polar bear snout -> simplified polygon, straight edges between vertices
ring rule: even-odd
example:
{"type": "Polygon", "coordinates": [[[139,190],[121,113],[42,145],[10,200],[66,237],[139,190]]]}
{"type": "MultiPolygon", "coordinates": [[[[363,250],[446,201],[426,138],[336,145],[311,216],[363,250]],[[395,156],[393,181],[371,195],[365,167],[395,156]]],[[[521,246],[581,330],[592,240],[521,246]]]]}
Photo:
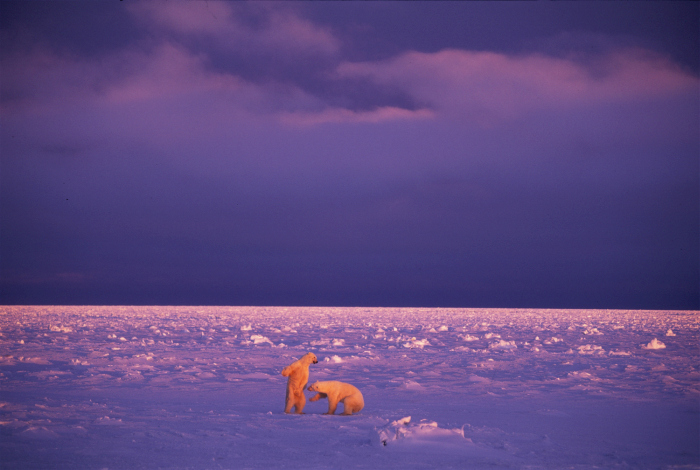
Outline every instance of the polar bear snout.
{"type": "Polygon", "coordinates": [[[313,361],[313,364],[317,364],[318,362],[317,358],[316,360],[315,358],[313,361]]]}

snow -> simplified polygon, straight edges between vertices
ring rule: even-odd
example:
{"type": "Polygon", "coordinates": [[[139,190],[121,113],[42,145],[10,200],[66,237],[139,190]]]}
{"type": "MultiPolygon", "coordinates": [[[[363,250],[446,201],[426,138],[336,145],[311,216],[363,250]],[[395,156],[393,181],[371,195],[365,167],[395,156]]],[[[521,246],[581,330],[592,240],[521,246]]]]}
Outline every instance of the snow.
{"type": "Polygon", "coordinates": [[[471,444],[471,440],[465,438],[463,429],[443,429],[439,427],[437,422],[422,419],[419,423],[411,423],[411,417],[409,416],[396,421],[378,430],[378,439],[380,444],[384,446],[410,443],[411,446],[436,443],[442,445],[453,441],[455,445],[460,446],[471,444]]]}
{"type": "Polygon", "coordinates": [[[514,341],[498,340],[500,341],[490,344],[489,347],[491,349],[506,350],[510,350],[517,349],[517,347],[514,341]]]}
{"type": "Polygon", "coordinates": [[[655,338],[647,344],[640,346],[644,349],[654,349],[652,350],[659,349],[663,349],[667,347],[664,343],[660,341],[656,338],[655,338]]]}
{"type": "Polygon", "coordinates": [[[487,469],[700,468],[700,364],[698,312],[586,310],[235,307],[126,307],[0,306],[0,455],[3,469],[46,468],[254,468],[452,468],[487,469]],[[282,368],[309,351],[315,352],[320,362],[310,367],[310,380],[341,380],[357,386],[365,397],[365,409],[354,416],[325,416],[327,402],[307,402],[304,415],[283,414],[286,379],[279,374],[282,368]]]}

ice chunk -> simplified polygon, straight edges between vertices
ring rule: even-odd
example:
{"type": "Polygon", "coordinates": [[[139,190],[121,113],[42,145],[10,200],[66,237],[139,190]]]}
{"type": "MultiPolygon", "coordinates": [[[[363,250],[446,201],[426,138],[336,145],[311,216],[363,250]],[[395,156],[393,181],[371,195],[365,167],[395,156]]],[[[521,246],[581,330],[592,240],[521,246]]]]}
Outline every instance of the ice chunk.
{"type": "Polygon", "coordinates": [[[587,344],[585,345],[580,346],[576,349],[578,349],[579,354],[590,355],[594,355],[603,354],[605,353],[604,349],[600,346],[596,345],[587,344]]]}
{"type": "Polygon", "coordinates": [[[471,444],[471,440],[465,439],[463,428],[451,429],[440,428],[436,422],[424,419],[417,423],[410,423],[410,416],[393,422],[383,428],[377,429],[378,443],[383,446],[393,445],[401,443],[410,445],[421,444],[438,444],[455,443],[460,445],[471,444]]]}
{"type": "Polygon", "coordinates": [[[400,389],[413,390],[424,390],[424,388],[420,383],[410,380],[408,380],[399,386],[400,389]]]}
{"type": "Polygon", "coordinates": [[[593,379],[595,378],[591,373],[579,371],[574,371],[574,372],[567,373],[568,377],[577,378],[589,379],[593,379]]]}
{"type": "Polygon", "coordinates": [[[610,351],[608,354],[612,356],[630,356],[631,354],[630,352],[626,351],[610,351]]]}
{"type": "Polygon", "coordinates": [[[57,332],[68,333],[73,331],[72,328],[68,327],[52,325],[48,329],[53,332],[57,332]]]}
{"type": "Polygon", "coordinates": [[[272,345],[272,341],[268,338],[264,336],[260,335],[252,335],[251,334],[250,339],[253,343],[254,344],[261,344],[268,343],[272,345]]]}
{"type": "Polygon", "coordinates": [[[97,418],[94,422],[95,424],[100,425],[119,425],[123,424],[122,419],[112,418],[111,419],[108,415],[103,417],[97,418]]]}
{"type": "Polygon", "coordinates": [[[466,341],[470,342],[473,341],[477,341],[480,339],[476,336],[473,336],[469,334],[464,334],[466,335],[460,335],[458,336],[464,340],[462,341],[466,341]]]}
{"type": "Polygon", "coordinates": [[[677,335],[671,330],[673,329],[668,329],[665,335],[666,336],[670,337],[675,336],[677,335]]]}
{"type": "Polygon", "coordinates": [[[340,363],[343,362],[342,358],[336,355],[332,355],[334,356],[326,357],[324,360],[324,362],[340,363]]]}
{"type": "Polygon", "coordinates": [[[662,349],[666,348],[666,346],[663,342],[659,341],[656,337],[652,341],[645,345],[641,345],[642,348],[651,350],[662,349]]]}
{"type": "Polygon", "coordinates": [[[564,342],[562,338],[552,337],[551,338],[544,341],[544,344],[550,345],[553,344],[560,342],[564,342]]]}
{"type": "Polygon", "coordinates": [[[517,346],[514,341],[499,340],[498,342],[493,343],[489,345],[489,349],[502,350],[512,350],[517,349],[517,346]]]}
{"type": "Polygon", "coordinates": [[[424,345],[425,346],[431,345],[427,339],[417,340],[414,336],[410,341],[403,344],[403,347],[408,348],[418,348],[423,349],[424,345]]]}
{"type": "Polygon", "coordinates": [[[24,357],[20,358],[21,362],[37,364],[42,365],[48,365],[52,363],[47,360],[42,358],[36,357],[24,357]]]}

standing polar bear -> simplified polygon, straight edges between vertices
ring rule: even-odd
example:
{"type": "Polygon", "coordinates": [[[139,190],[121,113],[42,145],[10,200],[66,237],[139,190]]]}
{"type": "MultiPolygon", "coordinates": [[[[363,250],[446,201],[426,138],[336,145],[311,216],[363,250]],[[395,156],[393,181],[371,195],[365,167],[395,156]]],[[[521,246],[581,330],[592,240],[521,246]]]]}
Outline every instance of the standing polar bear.
{"type": "Polygon", "coordinates": [[[362,410],[364,406],[364,402],[362,394],[359,389],[350,384],[337,381],[318,381],[309,386],[307,390],[318,392],[314,397],[310,398],[310,401],[316,401],[324,398],[328,398],[329,406],[327,414],[334,415],[339,402],[344,403],[344,408],[343,415],[351,415],[362,410]]]}
{"type": "Polygon", "coordinates": [[[317,364],[318,360],[314,354],[310,352],[282,370],[281,375],[289,377],[287,382],[286,397],[285,413],[291,413],[293,406],[296,414],[302,414],[306,399],[304,395],[304,389],[308,383],[309,373],[309,368],[310,364],[317,364]]]}

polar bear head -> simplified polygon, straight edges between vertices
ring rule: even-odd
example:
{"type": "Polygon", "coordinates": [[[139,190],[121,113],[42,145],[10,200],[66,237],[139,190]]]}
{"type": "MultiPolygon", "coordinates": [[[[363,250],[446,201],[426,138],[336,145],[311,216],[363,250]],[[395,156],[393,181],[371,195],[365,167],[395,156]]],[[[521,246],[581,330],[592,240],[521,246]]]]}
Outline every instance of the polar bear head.
{"type": "Polygon", "coordinates": [[[304,362],[316,364],[318,363],[317,357],[312,353],[310,352],[306,354],[300,359],[304,362]]]}
{"type": "Polygon", "coordinates": [[[307,390],[309,391],[313,391],[320,392],[322,391],[318,389],[318,382],[315,382],[309,386],[307,390]]]}

